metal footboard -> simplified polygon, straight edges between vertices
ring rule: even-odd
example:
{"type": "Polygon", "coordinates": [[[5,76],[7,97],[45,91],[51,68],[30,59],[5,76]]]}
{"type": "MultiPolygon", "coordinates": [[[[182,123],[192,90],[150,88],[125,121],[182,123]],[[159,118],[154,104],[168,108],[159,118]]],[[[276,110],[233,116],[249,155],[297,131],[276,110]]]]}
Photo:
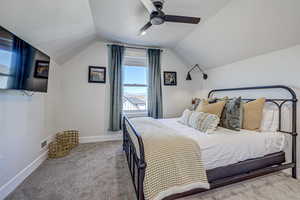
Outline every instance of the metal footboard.
{"type": "Polygon", "coordinates": [[[127,161],[128,165],[132,178],[132,180],[137,197],[138,200],[144,200],[144,186],[143,184],[145,175],[146,163],[145,164],[144,149],[143,142],[141,136],[137,133],[135,129],[126,116],[124,116],[123,119],[123,149],[126,154],[127,161]]]}

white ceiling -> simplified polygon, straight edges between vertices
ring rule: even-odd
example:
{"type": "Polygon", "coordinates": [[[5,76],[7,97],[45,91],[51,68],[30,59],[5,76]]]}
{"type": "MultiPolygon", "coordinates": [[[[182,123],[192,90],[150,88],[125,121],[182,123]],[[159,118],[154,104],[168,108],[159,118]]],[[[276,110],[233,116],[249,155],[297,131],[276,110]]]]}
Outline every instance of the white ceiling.
{"type": "Polygon", "coordinates": [[[176,46],[175,50],[179,55],[183,55],[189,64],[198,63],[207,68],[211,68],[220,66],[273,51],[293,46],[300,43],[300,0],[232,0],[229,4],[219,11],[217,15],[209,19],[196,29],[176,46]]]}
{"type": "MultiPolygon", "coordinates": [[[[142,4],[140,0],[110,0],[108,1],[90,0],[91,9],[94,17],[94,21],[98,36],[105,39],[120,42],[130,43],[143,45],[160,46],[167,47],[174,46],[181,40],[200,25],[196,25],[173,23],[167,23],[157,26],[152,26],[145,36],[138,36],[139,30],[141,28],[149,21],[149,14],[142,4]]],[[[224,7],[229,0],[165,0],[163,11],[167,14],[189,16],[202,18],[201,24],[209,17],[216,14],[222,7],[224,7]]]]}
{"type": "Polygon", "coordinates": [[[35,46],[44,51],[57,60],[63,62],[80,50],[82,46],[92,41],[95,37],[95,29],[90,9],[88,0],[27,0],[23,1],[17,0],[1,0],[0,7],[0,24],[20,37],[35,46]]]}
{"type": "Polygon", "coordinates": [[[46,52],[59,63],[63,63],[80,51],[95,40],[100,40],[125,43],[137,45],[154,46],[173,48],[177,54],[189,64],[199,63],[207,68],[220,66],[250,57],[276,50],[289,47],[300,43],[300,0],[191,0],[166,0],[164,12],[168,14],[202,17],[202,21],[197,25],[170,23],[152,27],[145,36],[138,36],[138,31],[148,20],[149,15],[139,0],[28,0],[24,1],[16,0],[1,0],[0,11],[0,24],[35,46],[46,52]]]}

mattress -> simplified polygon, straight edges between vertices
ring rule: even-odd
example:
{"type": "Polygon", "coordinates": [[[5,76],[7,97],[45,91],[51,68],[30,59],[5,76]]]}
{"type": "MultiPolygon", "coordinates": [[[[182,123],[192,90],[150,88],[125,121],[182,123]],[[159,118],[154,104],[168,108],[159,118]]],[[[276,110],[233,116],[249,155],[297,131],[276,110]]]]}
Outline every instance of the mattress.
{"type": "Polygon", "coordinates": [[[270,154],[279,152],[283,151],[285,143],[285,138],[284,134],[277,132],[260,132],[245,130],[238,131],[234,131],[220,127],[217,128],[213,133],[207,134],[199,131],[195,129],[182,124],[178,122],[178,118],[172,118],[170,119],[160,119],[158,120],[166,126],[175,130],[179,134],[183,135],[192,139],[198,143],[201,150],[201,156],[204,163],[205,169],[208,170],[233,164],[250,159],[259,158],[270,154]]]}

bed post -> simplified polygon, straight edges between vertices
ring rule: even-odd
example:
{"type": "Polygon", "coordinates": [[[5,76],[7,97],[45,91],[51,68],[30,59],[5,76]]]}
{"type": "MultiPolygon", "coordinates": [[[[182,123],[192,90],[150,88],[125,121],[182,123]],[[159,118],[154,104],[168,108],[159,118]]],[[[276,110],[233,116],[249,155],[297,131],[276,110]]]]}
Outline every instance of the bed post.
{"type": "Polygon", "coordinates": [[[293,178],[297,178],[297,101],[296,97],[294,97],[293,106],[292,126],[292,133],[293,131],[292,140],[292,161],[295,165],[292,169],[292,176],[293,178]]]}

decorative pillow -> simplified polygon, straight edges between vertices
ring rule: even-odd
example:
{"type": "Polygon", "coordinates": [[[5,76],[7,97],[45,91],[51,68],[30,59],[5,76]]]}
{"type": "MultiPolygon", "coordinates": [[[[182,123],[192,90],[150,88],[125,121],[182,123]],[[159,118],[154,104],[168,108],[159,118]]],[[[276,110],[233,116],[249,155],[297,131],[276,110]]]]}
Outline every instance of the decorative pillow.
{"type": "Polygon", "coordinates": [[[226,96],[222,98],[209,98],[208,101],[209,104],[216,103],[219,101],[227,101],[229,99],[228,96],[226,96]]]}
{"type": "Polygon", "coordinates": [[[270,132],[274,132],[278,130],[279,126],[279,112],[278,107],[274,105],[270,105],[266,104],[264,107],[263,111],[261,124],[260,129],[260,131],[270,132]]]}
{"type": "Polygon", "coordinates": [[[178,121],[179,122],[185,125],[188,125],[189,119],[192,113],[193,112],[188,109],[186,109],[183,113],[181,117],[178,121]]]}
{"type": "Polygon", "coordinates": [[[193,111],[189,119],[189,126],[194,128],[202,132],[206,133],[210,133],[216,129],[219,123],[220,119],[217,115],[201,112],[197,112],[193,111]]]}
{"type": "Polygon", "coordinates": [[[196,110],[197,112],[201,112],[208,113],[216,115],[220,118],[224,107],[226,103],[226,101],[220,101],[216,103],[213,103],[209,104],[207,100],[205,101],[201,101],[201,102],[198,106],[196,110]]]}
{"type": "Polygon", "coordinates": [[[225,128],[233,130],[240,131],[241,127],[242,115],[241,115],[243,108],[241,102],[242,102],[241,97],[237,98],[234,98],[230,100],[227,101],[224,107],[224,109],[221,118],[220,126],[225,128]]]}
{"type": "Polygon", "coordinates": [[[265,102],[265,98],[260,98],[255,100],[244,104],[243,108],[244,110],[243,123],[243,127],[244,129],[253,130],[257,130],[260,128],[262,117],[263,110],[265,102]]]}
{"type": "Polygon", "coordinates": [[[190,108],[191,111],[195,111],[199,104],[200,104],[201,100],[200,98],[196,98],[192,99],[192,104],[190,108]]]}

